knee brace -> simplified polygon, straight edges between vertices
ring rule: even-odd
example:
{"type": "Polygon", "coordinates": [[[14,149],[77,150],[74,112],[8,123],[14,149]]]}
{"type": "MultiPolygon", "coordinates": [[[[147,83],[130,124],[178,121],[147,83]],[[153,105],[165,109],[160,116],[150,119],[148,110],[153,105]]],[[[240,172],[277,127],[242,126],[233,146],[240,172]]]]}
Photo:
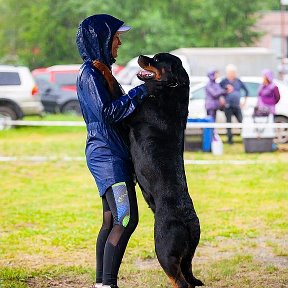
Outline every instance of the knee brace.
{"type": "Polygon", "coordinates": [[[126,184],[125,182],[122,182],[112,185],[112,189],[114,196],[116,209],[116,213],[113,213],[114,224],[122,225],[123,227],[127,227],[129,223],[130,219],[130,205],[128,193],[127,189],[126,184]]]}

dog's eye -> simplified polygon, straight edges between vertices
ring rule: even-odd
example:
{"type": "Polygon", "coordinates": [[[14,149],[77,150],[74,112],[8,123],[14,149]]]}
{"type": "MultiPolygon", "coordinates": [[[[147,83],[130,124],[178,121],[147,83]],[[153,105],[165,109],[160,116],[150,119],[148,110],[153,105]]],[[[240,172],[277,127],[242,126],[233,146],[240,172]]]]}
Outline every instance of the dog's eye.
{"type": "Polygon", "coordinates": [[[159,59],[157,58],[154,59],[155,62],[159,62],[159,59]]]}

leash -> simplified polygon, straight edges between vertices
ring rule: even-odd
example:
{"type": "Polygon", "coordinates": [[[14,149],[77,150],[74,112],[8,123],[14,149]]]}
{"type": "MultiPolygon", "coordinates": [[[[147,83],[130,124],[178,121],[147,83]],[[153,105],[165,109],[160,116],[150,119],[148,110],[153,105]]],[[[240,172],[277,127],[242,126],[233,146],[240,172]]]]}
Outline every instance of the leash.
{"type": "Polygon", "coordinates": [[[109,90],[113,97],[113,98],[117,99],[117,98],[125,93],[122,92],[124,92],[119,85],[118,81],[116,79],[113,75],[110,69],[103,63],[97,60],[93,60],[95,61],[92,61],[94,67],[101,72],[106,81],[108,85],[109,90]]]}

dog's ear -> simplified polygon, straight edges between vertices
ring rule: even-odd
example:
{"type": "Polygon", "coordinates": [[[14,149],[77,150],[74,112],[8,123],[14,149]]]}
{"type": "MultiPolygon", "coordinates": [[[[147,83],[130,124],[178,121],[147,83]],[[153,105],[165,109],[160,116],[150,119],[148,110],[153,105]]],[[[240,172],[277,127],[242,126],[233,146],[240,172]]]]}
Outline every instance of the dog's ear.
{"type": "Polygon", "coordinates": [[[188,84],[189,82],[189,77],[185,69],[183,68],[182,63],[173,63],[171,67],[172,73],[176,83],[179,85],[183,86],[188,84]]]}

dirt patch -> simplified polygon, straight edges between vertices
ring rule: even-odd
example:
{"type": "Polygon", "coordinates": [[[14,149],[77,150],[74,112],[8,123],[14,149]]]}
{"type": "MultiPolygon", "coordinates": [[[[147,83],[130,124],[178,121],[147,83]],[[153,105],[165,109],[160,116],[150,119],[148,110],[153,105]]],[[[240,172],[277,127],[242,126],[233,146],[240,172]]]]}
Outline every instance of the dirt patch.
{"type": "MultiPolygon", "coordinates": [[[[204,264],[231,258],[235,255],[252,255],[254,260],[266,266],[274,266],[280,268],[288,268],[288,257],[284,256],[278,256],[273,253],[273,249],[266,243],[271,242],[283,247],[283,251],[284,250],[288,251],[288,242],[284,239],[288,239],[286,236],[281,239],[276,239],[278,238],[271,239],[271,237],[262,237],[247,239],[237,239],[217,238],[216,244],[212,245],[208,243],[201,244],[197,249],[196,255],[194,259],[195,263],[204,264]]],[[[161,269],[157,259],[146,259],[148,260],[136,259],[135,266],[141,270],[154,270],[161,269]]]]}
{"type": "Polygon", "coordinates": [[[254,248],[254,259],[260,262],[262,262],[268,265],[272,265],[278,267],[288,268],[288,257],[286,256],[278,256],[273,253],[273,249],[267,244],[268,242],[272,242],[279,246],[283,247],[283,250],[288,251],[288,242],[284,239],[288,239],[286,235],[283,239],[274,239],[271,241],[271,239],[266,237],[257,238],[257,246],[255,250],[254,248]]]}
{"type": "Polygon", "coordinates": [[[287,278],[283,277],[283,271],[281,270],[272,272],[274,274],[268,273],[259,273],[259,271],[249,271],[244,268],[242,268],[237,271],[237,273],[231,277],[227,277],[223,279],[217,281],[213,281],[214,284],[206,283],[205,288],[232,288],[230,287],[239,288],[252,288],[250,287],[257,288],[287,288],[288,286],[287,282],[287,278]]]}
{"type": "Polygon", "coordinates": [[[62,277],[52,279],[48,277],[39,277],[33,278],[27,281],[28,287],[35,288],[53,288],[57,287],[62,288],[86,288],[91,286],[91,278],[90,280],[87,276],[82,275],[75,277],[76,276],[66,277],[62,276],[62,277]]]}
{"type": "Polygon", "coordinates": [[[0,259],[0,266],[17,267],[21,266],[28,267],[32,269],[38,269],[44,266],[72,266],[95,267],[95,255],[93,249],[91,249],[91,253],[87,253],[87,250],[71,251],[63,251],[55,247],[47,253],[39,254],[23,254],[23,253],[16,258],[10,259],[0,259]]]}
{"type": "MultiPolygon", "coordinates": [[[[264,288],[262,287],[277,288],[288,287],[287,280],[288,257],[275,255],[272,245],[278,245],[284,251],[288,250],[286,236],[281,238],[263,237],[254,238],[236,239],[218,238],[214,240],[212,245],[210,242],[201,242],[198,248],[194,260],[195,268],[201,278],[207,282],[207,288],[229,287],[240,288],[264,288]],[[215,263],[231,259],[238,255],[251,256],[255,262],[251,264],[242,262],[236,272],[219,277],[218,274],[219,270],[213,268],[213,263],[215,263]],[[209,283],[214,283],[210,287],[209,283]],[[211,268],[206,269],[207,265],[211,268]]],[[[80,266],[93,268],[95,266],[93,249],[88,254],[86,249],[75,251],[64,251],[57,248],[49,254],[38,255],[20,255],[18,259],[11,259],[10,263],[6,262],[4,266],[16,267],[23,266],[37,270],[44,266],[57,266],[61,267],[66,266],[80,266]]],[[[130,277],[129,273],[121,275],[120,284],[121,287],[157,287],[155,283],[166,283],[166,277],[162,271],[157,259],[137,259],[134,263],[136,270],[140,270],[139,273],[130,277]],[[139,282],[139,286],[134,285],[139,282]]],[[[93,280],[88,273],[79,274],[78,272],[67,271],[65,269],[61,272],[55,274],[51,277],[45,273],[30,279],[26,282],[29,288],[86,288],[90,287],[93,280]]],[[[170,287],[168,283],[160,287],[170,287]]],[[[4,262],[0,260],[0,266],[4,262]]]]}
{"type": "Polygon", "coordinates": [[[284,256],[278,256],[273,253],[273,249],[266,243],[271,242],[277,245],[281,246],[284,250],[288,251],[288,242],[284,240],[286,236],[283,236],[283,239],[280,239],[268,237],[263,237],[243,239],[237,239],[217,238],[216,245],[212,246],[208,244],[204,244],[200,246],[197,250],[196,256],[197,260],[195,261],[202,263],[208,261],[208,262],[213,261],[229,258],[236,254],[241,255],[249,255],[253,256],[253,259],[266,265],[270,265],[278,267],[288,268],[288,257],[284,256]]]}
{"type": "MultiPolygon", "coordinates": [[[[288,238],[288,236],[284,236],[281,239],[269,237],[263,237],[243,239],[237,239],[217,238],[213,245],[208,242],[201,243],[197,249],[195,259],[195,263],[203,264],[231,258],[235,255],[251,255],[256,261],[268,266],[271,265],[273,266],[287,268],[288,266],[288,256],[278,256],[273,253],[273,249],[269,243],[274,243],[282,247],[283,251],[288,251],[288,241],[284,240],[288,238]]],[[[19,258],[0,260],[0,265],[14,267],[24,266],[29,267],[32,269],[38,269],[44,266],[72,266],[95,267],[95,257],[93,249],[88,254],[86,249],[75,251],[64,251],[56,247],[48,253],[39,254],[23,254],[19,255],[19,258]]],[[[138,259],[134,262],[136,267],[141,270],[154,270],[161,269],[157,259],[138,259]]]]}
{"type": "Polygon", "coordinates": [[[156,270],[161,269],[161,267],[157,259],[147,259],[143,260],[138,258],[135,262],[135,266],[140,270],[156,270]]]}

